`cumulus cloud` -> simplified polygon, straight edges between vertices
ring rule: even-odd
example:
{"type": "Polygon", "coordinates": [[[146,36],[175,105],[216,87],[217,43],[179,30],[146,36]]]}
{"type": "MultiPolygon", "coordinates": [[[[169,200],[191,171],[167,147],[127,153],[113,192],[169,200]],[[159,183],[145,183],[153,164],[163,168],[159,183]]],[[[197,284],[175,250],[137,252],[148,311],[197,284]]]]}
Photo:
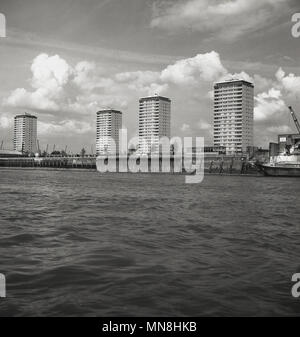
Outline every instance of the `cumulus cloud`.
{"type": "Polygon", "coordinates": [[[112,79],[101,76],[99,70],[94,63],[83,61],[80,62],[73,67],[58,55],[50,56],[46,54],[40,54],[34,59],[31,67],[32,77],[30,81],[32,90],[27,90],[24,88],[19,88],[13,91],[3,102],[5,105],[17,108],[24,108],[52,113],[56,112],[57,114],[66,112],[82,114],[95,113],[96,110],[106,104],[117,105],[117,104],[126,105],[125,99],[107,92],[108,88],[113,92],[114,83],[112,79]]]}
{"type": "Polygon", "coordinates": [[[114,88],[114,82],[112,79],[105,76],[102,68],[98,66],[92,62],[82,61],[77,63],[74,70],[74,77],[73,81],[77,86],[79,88],[83,91],[89,92],[93,91],[97,89],[103,89],[104,91],[109,88],[111,92],[114,88]]]}
{"type": "MultiPolygon", "coordinates": [[[[165,94],[171,97],[177,103],[172,113],[183,108],[191,112],[180,128],[182,132],[201,130],[203,131],[212,130],[212,126],[209,122],[206,113],[199,117],[198,113],[200,105],[208,107],[208,100],[213,98],[213,82],[234,78],[242,79],[255,83],[256,94],[254,111],[256,126],[266,125],[267,122],[269,127],[275,127],[275,120],[283,125],[287,117],[283,112],[287,109],[285,101],[288,97],[296,97],[299,91],[300,83],[300,77],[294,74],[286,74],[284,70],[280,68],[273,79],[264,78],[256,73],[252,76],[245,72],[232,73],[224,67],[220,56],[217,52],[214,51],[179,60],[159,71],[144,70],[109,74],[106,70],[97,64],[85,60],[72,65],[58,55],[50,56],[44,53],[38,56],[33,60],[31,68],[32,76],[30,80],[31,89],[19,88],[15,90],[4,100],[4,104],[11,107],[29,109],[35,112],[41,111],[54,116],[56,120],[48,123],[39,118],[39,132],[44,135],[71,133],[81,135],[89,133],[93,128],[87,121],[91,122],[90,116],[100,109],[111,107],[123,110],[136,104],[137,98],[143,95],[165,94]],[[190,97],[187,109],[186,102],[180,102],[183,96],[190,97]],[[197,106],[192,106],[196,102],[197,106]],[[191,124],[193,119],[195,123],[191,124]]],[[[3,129],[11,127],[12,119],[8,120],[9,116],[1,115],[0,126],[3,129]]],[[[269,133],[276,129],[267,129],[269,133]]]]}
{"type": "Polygon", "coordinates": [[[50,56],[46,54],[41,54],[35,58],[31,67],[32,75],[33,73],[32,82],[32,87],[38,89],[43,88],[48,89],[51,93],[55,94],[60,92],[64,86],[68,83],[70,77],[73,73],[73,70],[64,59],[60,58],[58,55],[50,56]]]}
{"type": "Polygon", "coordinates": [[[96,69],[96,65],[93,63],[85,61],[81,61],[75,66],[75,70],[74,83],[78,85],[81,88],[87,90],[91,90],[95,88],[97,84],[98,84],[96,79],[94,73],[96,69]]]}
{"type": "Polygon", "coordinates": [[[220,80],[228,80],[235,79],[244,80],[253,83],[254,81],[253,77],[252,77],[247,73],[243,71],[239,73],[226,73],[222,78],[221,76],[220,80]]]}
{"type": "Polygon", "coordinates": [[[7,114],[2,113],[0,117],[0,129],[10,129],[13,125],[13,118],[7,114]]]}
{"type": "Polygon", "coordinates": [[[264,92],[259,94],[255,97],[256,105],[254,109],[254,117],[256,121],[263,121],[271,118],[273,119],[277,117],[282,113],[283,113],[286,108],[286,105],[284,101],[281,97],[282,97],[281,91],[273,88],[268,91],[269,92],[264,92]]]}
{"type": "Polygon", "coordinates": [[[60,106],[57,101],[63,101],[65,94],[65,89],[70,80],[73,75],[74,71],[65,60],[61,58],[57,55],[49,56],[46,54],[40,54],[34,59],[31,67],[32,77],[30,82],[33,89],[33,91],[28,91],[23,88],[19,88],[12,92],[5,102],[7,105],[15,107],[26,107],[32,109],[46,110],[53,111],[59,110],[60,106]]]}
{"type": "Polygon", "coordinates": [[[215,80],[219,78],[227,73],[227,71],[222,64],[220,58],[219,54],[213,51],[205,54],[199,54],[192,58],[185,59],[177,61],[175,64],[169,66],[163,70],[160,77],[162,81],[181,85],[196,84],[201,80],[210,82],[215,80]]]}
{"type": "Polygon", "coordinates": [[[39,135],[56,135],[60,134],[62,135],[66,132],[70,132],[70,133],[79,135],[82,134],[92,131],[92,127],[89,123],[76,121],[72,120],[66,120],[56,123],[57,122],[53,122],[45,123],[47,122],[38,121],[38,129],[39,135]]]}
{"type": "Polygon", "coordinates": [[[161,71],[141,71],[127,72],[116,74],[114,79],[117,83],[125,85],[130,89],[139,92],[145,92],[150,95],[156,93],[161,94],[168,90],[170,85],[184,86],[185,85],[197,85],[202,81],[207,82],[211,82],[226,74],[227,72],[221,61],[220,56],[217,52],[213,51],[211,53],[199,54],[194,57],[179,60],[173,64],[171,64],[161,71]]]}
{"type": "Polygon", "coordinates": [[[204,54],[199,54],[194,57],[180,60],[159,71],[136,71],[119,73],[105,77],[103,69],[94,63],[86,61],[82,61],[73,66],[58,55],[50,56],[44,53],[39,55],[34,59],[31,67],[32,77],[30,81],[32,89],[18,88],[12,92],[4,101],[4,105],[16,108],[26,108],[35,111],[42,111],[58,115],[67,112],[73,114],[90,114],[103,107],[112,106],[119,108],[126,107],[133,91],[138,95],[144,95],[163,94],[168,91],[170,85],[180,86],[198,84],[203,81],[208,83],[217,79],[226,74],[227,71],[222,64],[219,54],[214,51],[204,54]]]}
{"type": "Polygon", "coordinates": [[[282,68],[279,68],[276,74],[276,77],[279,82],[287,93],[291,95],[299,95],[300,91],[300,76],[296,76],[295,74],[291,73],[288,75],[284,72],[282,68]]]}
{"type": "Polygon", "coordinates": [[[28,91],[23,88],[19,88],[13,91],[8,98],[4,100],[4,104],[9,106],[50,111],[58,111],[61,107],[65,92],[65,88],[73,74],[73,69],[68,65],[66,61],[61,58],[57,55],[53,56],[49,56],[46,54],[40,54],[34,59],[31,67],[32,77],[30,81],[33,91],[28,91]]]}
{"type": "Polygon", "coordinates": [[[168,84],[160,82],[160,73],[153,71],[136,71],[132,72],[125,72],[117,74],[115,77],[116,82],[119,83],[126,84],[129,89],[137,91],[137,92],[146,93],[149,95],[157,94],[161,94],[165,92],[168,88],[168,84]]]}
{"type": "Polygon", "coordinates": [[[223,38],[233,40],[247,33],[250,33],[268,27],[289,9],[288,1],[284,0],[262,0],[258,1],[240,0],[226,0],[221,1],[213,0],[190,0],[176,1],[159,0],[154,3],[153,10],[153,18],[150,26],[172,31],[186,29],[203,32],[207,32],[223,38]]]}
{"type": "Polygon", "coordinates": [[[59,110],[59,105],[50,97],[48,97],[48,90],[44,88],[40,88],[33,92],[29,92],[23,88],[19,88],[14,90],[8,98],[4,100],[4,104],[12,107],[16,107],[34,109],[51,111],[55,111],[59,110]]]}
{"type": "Polygon", "coordinates": [[[276,131],[285,132],[291,131],[291,127],[281,126],[279,130],[278,127],[271,124],[275,123],[284,123],[288,118],[288,111],[287,107],[293,102],[297,100],[300,90],[300,76],[293,74],[286,74],[282,68],[279,68],[275,75],[275,80],[271,79],[267,79],[258,75],[254,75],[256,90],[260,91],[264,87],[269,89],[256,94],[255,101],[254,117],[257,122],[267,122],[271,125],[267,129],[267,131],[276,133],[276,131]]]}

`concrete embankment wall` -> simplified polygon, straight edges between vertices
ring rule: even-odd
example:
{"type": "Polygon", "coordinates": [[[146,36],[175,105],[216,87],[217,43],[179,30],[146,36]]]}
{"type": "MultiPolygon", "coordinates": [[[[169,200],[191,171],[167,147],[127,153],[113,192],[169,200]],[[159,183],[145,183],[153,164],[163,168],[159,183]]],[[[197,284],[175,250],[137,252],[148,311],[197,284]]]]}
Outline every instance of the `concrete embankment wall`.
{"type": "MultiPolygon", "coordinates": [[[[33,158],[0,158],[0,167],[8,167],[31,168],[51,168],[74,169],[96,169],[96,158],[52,158],[48,157],[46,158],[41,158],[37,159],[33,158]]],[[[247,158],[240,156],[229,156],[219,155],[217,156],[205,155],[205,160],[204,169],[206,174],[258,174],[258,170],[245,159],[247,158]]],[[[173,171],[174,163],[171,157],[171,172],[173,171]]],[[[151,160],[149,160],[149,169],[151,166],[151,160]]]]}
{"type": "Polygon", "coordinates": [[[96,169],[96,162],[95,158],[52,158],[42,158],[38,159],[32,158],[0,158],[0,167],[4,167],[35,168],[62,168],[69,169],[67,168],[86,169],[96,169]]]}
{"type": "Polygon", "coordinates": [[[253,165],[249,163],[245,157],[239,156],[205,156],[205,164],[204,168],[206,173],[222,174],[257,174],[258,170],[253,165]]]}

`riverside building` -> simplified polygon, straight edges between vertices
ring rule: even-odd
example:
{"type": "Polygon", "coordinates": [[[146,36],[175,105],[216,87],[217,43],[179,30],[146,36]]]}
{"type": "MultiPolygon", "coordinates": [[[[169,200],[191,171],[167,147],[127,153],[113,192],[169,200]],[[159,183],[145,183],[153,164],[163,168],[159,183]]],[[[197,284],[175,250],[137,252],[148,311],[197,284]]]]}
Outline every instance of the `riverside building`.
{"type": "Polygon", "coordinates": [[[104,110],[97,112],[97,116],[96,145],[96,149],[97,155],[108,154],[118,154],[119,144],[119,131],[122,127],[122,112],[115,110],[109,109],[111,110],[104,110]]]}
{"type": "Polygon", "coordinates": [[[251,83],[243,80],[235,79],[225,81],[223,82],[215,83],[214,88],[214,146],[219,147],[226,147],[226,154],[234,154],[246,152],[247,148],[253,146],[253,133],[254,89],[254,85],[251,83]]]}
{"type": "Polygon", "coordinates": [[[24,153],[35,153],[37,150],[37,117],[27,113],[23,115],[19,115],[15,116],[14,121],[14,150],[24,153]]]}
{"type": "Polygon", "coordinates": [[[159,152],[159,138],[166,137],[170,138],[171,134],[171,100],[168,98],[156,95],[154,96],[140,98],[139,103],[139,147],[138,152],[141,153],[146,154],[159,152]]]}

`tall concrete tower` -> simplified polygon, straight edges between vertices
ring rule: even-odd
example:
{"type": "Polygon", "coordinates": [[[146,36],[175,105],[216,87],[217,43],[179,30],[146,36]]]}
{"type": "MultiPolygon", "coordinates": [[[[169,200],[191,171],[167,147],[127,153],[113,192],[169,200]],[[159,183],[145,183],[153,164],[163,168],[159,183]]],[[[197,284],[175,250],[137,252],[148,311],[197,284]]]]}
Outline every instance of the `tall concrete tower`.
{"type": "Polygon", "coordinates": [[[241,153],[246,151],[248,146],[253,146],[253,131],[254,109],[254,85],[251,83],[243,80],[235,79],[217,83],[214,86],[214,146],[222,146],[226,147],[226,152],[229,154],[241,153]]]}
{"type": "Polygon", "coordinates": [[[14,150],[19,151],[25,153],[35,153],[37,150],[37,117],[27,113],[23,115],[19,115],[15,116],[14,121],[14,150]]]}
{"type": "Polygon", "coordinates": [[[145,97],[140,99],[139,104],[139,152],[142,153],[159,152],[159,138],[166,137],[170,138],[171,134],[171,100],[168,98],[156,95],[158,96],[145,97]]]}

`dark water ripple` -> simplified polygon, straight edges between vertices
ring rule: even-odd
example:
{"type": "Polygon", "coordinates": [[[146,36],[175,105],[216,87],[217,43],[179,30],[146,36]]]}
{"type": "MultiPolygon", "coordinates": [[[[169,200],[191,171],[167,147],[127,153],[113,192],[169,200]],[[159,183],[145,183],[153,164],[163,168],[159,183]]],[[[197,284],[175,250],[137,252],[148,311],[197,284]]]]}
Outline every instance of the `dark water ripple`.
{"type": "Polygon", "coordinates": [[[16,171],[0,170],[0,272],[7,276],[7,299],[0,299],[0,316],[64,315],[105,316],[117,315],[126,316],[198,316],[219,315],[226,316],[249,315],[300,315],[300,301],[291,297],[291,275],[300,271],[299,180],[284,178],[280,179],[259,177],[228,177],[208,176],[201,185],[185,185],[182,176],[110,174],[103,176],[95,172],[57,171],[16,171]]]}

